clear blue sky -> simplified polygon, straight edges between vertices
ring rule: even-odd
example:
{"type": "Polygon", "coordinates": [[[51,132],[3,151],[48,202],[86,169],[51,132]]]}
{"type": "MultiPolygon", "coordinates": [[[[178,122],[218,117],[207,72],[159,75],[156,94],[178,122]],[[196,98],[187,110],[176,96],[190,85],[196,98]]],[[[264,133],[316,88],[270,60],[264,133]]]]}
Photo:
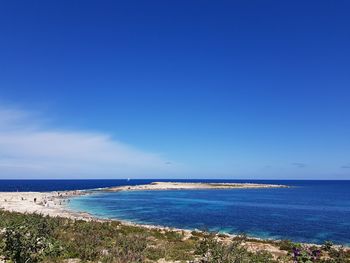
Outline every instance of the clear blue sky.
{"type": "MultiPolygon", "coordinates": [[[[66,148],[61,153],[78,151],[70,148],[66,135],[74,133],[79,140],[87,134],[95,134],[100,139],[105,136],[104,146],[86,146],[86,152],[95,152],[96,148],[101,149],[101,155],[115,151],[119,142],[131,152],[126,170],[114,170],[113,159],[117,154],[100,158],[102,163],[110,159],[107,170],[91,168],[92,173],[77,172],[76,177],[122,177],[127,174],[136,177],[170,177],[336,179],[350,179],[350,1],[92,1],[61,1],[1,1],[0,6],[0,106],[4,120],[16,119],[17,125],[9,124],[15,121],[3,121],[2,148],[7,150],[0,151],[0,177],[70,177],[69,167],[62,168],[62,173],[55,174],[55,156],[49,161],[45,159],[45,152],[56,152],[50,145],[57,141],[53,135],[62,136],[66,148]],[[47,149],[39,151],[33,140],[24,145],[20,129],[30,130],[38,142],[47,145],[47,149]],[[148,167],[144,175],[137,160],[155,157],[154,163],[165,163],[166,167],[148,167]],[[35,128],[28,128],[32,122],[39,123],[35,128]],[[28,167],[37,167],[27,175],[28,167]],[[9,143],[8,135],[16,137],[9,143]],[[43,133],[52,139],[42,139],[43,133]],[[36,175],[35,169],[43,170],[36,175]],[[24,154],[19,148],[27,150],[24,154]]],[[[94,155],[81,159],[70,159],[72,166],[92,160],[94,155]]]]}

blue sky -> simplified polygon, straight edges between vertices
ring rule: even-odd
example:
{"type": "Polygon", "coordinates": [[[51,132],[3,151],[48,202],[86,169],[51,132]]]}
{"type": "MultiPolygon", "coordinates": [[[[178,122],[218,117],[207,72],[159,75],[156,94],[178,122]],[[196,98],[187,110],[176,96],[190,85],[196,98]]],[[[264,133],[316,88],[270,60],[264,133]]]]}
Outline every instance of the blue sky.
{"type": "Polygon", "coordinates": [[[350,179],[350,30],[349,1],[64,1],[7,1],[0,4],[0,178],[207,178],[350,179]]]}

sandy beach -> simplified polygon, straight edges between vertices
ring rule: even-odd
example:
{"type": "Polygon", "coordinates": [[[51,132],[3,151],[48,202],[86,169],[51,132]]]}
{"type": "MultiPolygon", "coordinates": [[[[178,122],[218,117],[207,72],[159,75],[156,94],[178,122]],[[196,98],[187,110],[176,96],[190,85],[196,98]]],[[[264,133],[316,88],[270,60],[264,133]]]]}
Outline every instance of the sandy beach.
{"type": "Polygon", "coordinates": [[[74,196],[78,196],[87,193],[84,191],[63,191],[61,192],[0,192],[0,209],[3,209],[7,211],[25,213],[34,213],[56,217],[65,217],[73,219],[82,219],[86,220],[92,218],[87,214],[81,213],[67,210],[65,205],[69,202],[69,198],[74,196]]]}

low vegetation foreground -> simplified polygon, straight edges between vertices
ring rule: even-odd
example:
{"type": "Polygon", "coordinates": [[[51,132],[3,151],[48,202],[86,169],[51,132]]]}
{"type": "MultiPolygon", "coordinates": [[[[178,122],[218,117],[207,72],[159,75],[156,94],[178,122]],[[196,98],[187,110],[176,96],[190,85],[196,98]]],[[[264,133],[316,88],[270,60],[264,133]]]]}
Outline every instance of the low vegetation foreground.
{"type": "Polygon", "coordinates": [[[236,263],[304,262],[341,263],[350,262],[350,251],[341,247],[335,247],[329,241],[322,246],[301,245],[286,241],[274,242],[251,240],[243,236],[232,238],[224,235],[200,232],[175,231],[160,229],[150,229],[138,226],[125,225],[115,221],[102,222],[96,221],[73,220],[66,218],[42,216],[35,214],[24,214],[4,211],[0,211],[0,262],[28,263],[33,262],[112,262],[120,263],[151,262],[236,263]]]}

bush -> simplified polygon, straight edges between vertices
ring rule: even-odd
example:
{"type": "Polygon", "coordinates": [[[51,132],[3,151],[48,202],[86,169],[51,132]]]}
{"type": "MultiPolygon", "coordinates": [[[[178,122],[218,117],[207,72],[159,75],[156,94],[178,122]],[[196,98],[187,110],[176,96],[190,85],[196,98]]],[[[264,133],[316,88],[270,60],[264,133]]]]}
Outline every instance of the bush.
{"type": "Polygon", "coordinates": [[[5,258],[9,259],[17,263],[26,263],[37,262],[42,261],[44,257],[52,255],[56,257],[60,254],[60,247],[57,242],[51,241],[50,238],[48,229],[42,228],[40,227],[44,225],[39,224],[37,228],[34,228],[33,225],[27,223],[25,224],[8,226],[5,231],[3,235],[3,246],[2,248],[5,258]]]}
{"type": "Polygon", "coordinates": [[[284,250],[290,252],[290,253],[293,252],[293,248],[297,245],[289,240],[283,240],[279,242],[279,246],[281,250],[284,250]]]}
{"type": "Polygon", "coordinates": [[[253,253],[248,251],[242,244],[244,241],[243,237],[239,238],[235,238],[231,243],[226,245],[221,242],[219,242],[214,234],[209,234],[200,242],[196,252],[198,254],[201,256],[200,263],[233,263],[237,262],[242,263],[270,263],[275,262],[271,254],[267,252],[263,252],[253,253]]]}

